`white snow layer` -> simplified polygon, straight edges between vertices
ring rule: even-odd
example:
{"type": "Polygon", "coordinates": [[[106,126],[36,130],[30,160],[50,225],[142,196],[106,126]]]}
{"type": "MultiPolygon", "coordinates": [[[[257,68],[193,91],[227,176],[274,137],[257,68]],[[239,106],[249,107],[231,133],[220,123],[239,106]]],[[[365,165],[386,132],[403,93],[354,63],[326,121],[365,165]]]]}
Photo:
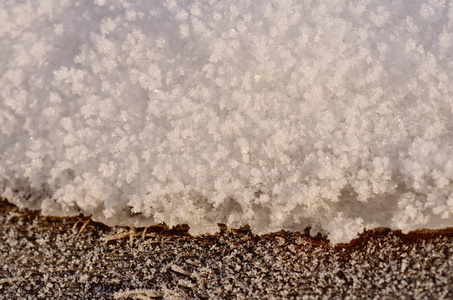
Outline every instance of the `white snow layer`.
{"type": "Polygon", "coordinates": [[[350,240],[365,228],[384,226],[405,230],[453,226],[453,3],[445,0],[405,1],[255,0],[201,1],[97,0],[93,1],[53,0],[0,0],[0,195],[22,207],[41,209],[44,214],[65,216],[83,213],[108,224],[147,225],[162,222],[172,225],[187,223],[194,234],[217,231],[217,222],[234,227],[249,224],[256,234],[283,229],[300,230],[311,224],[313,233],[323,229],[334,243],[350,240]]]}

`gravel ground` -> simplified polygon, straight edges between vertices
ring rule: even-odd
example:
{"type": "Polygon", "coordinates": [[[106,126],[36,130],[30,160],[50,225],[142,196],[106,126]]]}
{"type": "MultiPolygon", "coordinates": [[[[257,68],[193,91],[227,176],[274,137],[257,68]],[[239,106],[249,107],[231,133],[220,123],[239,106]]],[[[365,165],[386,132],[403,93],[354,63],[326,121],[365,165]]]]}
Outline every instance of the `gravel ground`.
{"type": "Polygon", "coordinates": [[[312,239],[308,234],[284,232],[261,236],[254,235],[246,229],[230,230],[223,228],[220,234],[198,237],[187,235],[187,228],[182,227],[171,230],[162,225],[143,229],[108,227],[93,222],[86,218],[51,218],[41,216],[37,213],[22,211],[2,200],[0,204],[0,299],[217,299],[330,298],[372,298],[453,299],[453,228],[435,231],[415,232],[405,235],[400,232],[383,229],[365,232],[362,236],[349,244],[333,247],[322,235],[312,239]]]}

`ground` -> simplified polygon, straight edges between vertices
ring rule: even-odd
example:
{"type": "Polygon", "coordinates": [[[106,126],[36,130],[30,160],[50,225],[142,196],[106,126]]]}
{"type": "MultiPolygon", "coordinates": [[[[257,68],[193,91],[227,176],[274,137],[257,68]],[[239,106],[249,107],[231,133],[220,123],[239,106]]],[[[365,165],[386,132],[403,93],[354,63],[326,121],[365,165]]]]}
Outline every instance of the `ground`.
{"type": "Polygon", "coordinates": [[[37,212],[22,211],[3,200],[0,204],[0,294],[4,299],[211,299],[352,298],[386,298],[453,299],[453,228],[434,231],[420,231],[407,234],[382,228],[366,232],[349,244],[332,246],[325,237],[319,236],[312,238],[306,233],[279,232],[261,236],[255,235],[246,228],[229,230],[222,225],[220,234],[195,237],[188,235],[186,226],[170,229],[163,225],[146,228],[109,227],[93,222],[88,218],[56,218],[44,217],[37,212]]]}

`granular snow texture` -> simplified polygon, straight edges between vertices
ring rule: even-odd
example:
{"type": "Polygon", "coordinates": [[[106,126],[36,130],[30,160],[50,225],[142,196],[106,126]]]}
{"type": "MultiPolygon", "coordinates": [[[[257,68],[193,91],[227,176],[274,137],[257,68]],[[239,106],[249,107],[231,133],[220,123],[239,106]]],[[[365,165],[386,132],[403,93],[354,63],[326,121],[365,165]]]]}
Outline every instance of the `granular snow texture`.
{"type": "Polygon", "coordinates": [[[369,232],[351,244],[334,247],[322,238],[311,238],[308,234],[281,232],[269,235],[257,236],[248,231],[224,231],[218,234],[199,237],[191,237],[182,231],[156,232],[157,228],[148,228],[144,234],[143,229],[111,228],[103,227],[84,218],[53,219],[15,210],[3,204],[0,211],[0,299],[228,299],[453,299],[453,228],[434,232],[404,235],[399,232],[384,230],[369,232]]]}
{"type": "Polygon", "coordinates": [[[313,233],[326,232],[333,243],[349,241],[365,228],[383,226],[406,231],[418,228],[439,228],[453,226],[453,3],[443,0],[384,1],[280,0],[271,1],[233,0],[226,1],[70,0],[0,0],[0,195],[21,207],[41,210],[46,215],[67,216],[83,214],[108,224],[148,225],[163,222],[169,225],[188,224],[193,234],[216,232],[218,222],[234,228],[249,224],[254,233],[265,233],[282,229],[301,230],[311,224],[313,233]]]}

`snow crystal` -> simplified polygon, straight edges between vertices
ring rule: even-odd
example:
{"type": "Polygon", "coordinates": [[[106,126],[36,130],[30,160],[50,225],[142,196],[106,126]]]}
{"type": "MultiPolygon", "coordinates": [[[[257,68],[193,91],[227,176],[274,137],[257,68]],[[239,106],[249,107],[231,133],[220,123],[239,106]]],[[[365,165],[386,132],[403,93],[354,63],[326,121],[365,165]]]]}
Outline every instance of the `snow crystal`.
{"type": "Polygon", "coordinates": [[[218,222],[236,227],[248,224],[257,234],[281,229],[300,230],[307,226],[328,231],[333,242],[347,241],[365,228],[386,226],[406,231],[422,227],[434,228],[453,226],[453,72],[453,7],[448,1],[426,0],[384,2],[375,0],[352,2],[339,1],[253,0],[148,1],[104,0],[88,1],[27,0],[0,2],[0,195],[20,206],[42,210],[43,214],[60,215],[86,214],[104,223],[146,225],[161,222],[171,225],[187,223],[194,234],[216,231],[218,222]]]}

